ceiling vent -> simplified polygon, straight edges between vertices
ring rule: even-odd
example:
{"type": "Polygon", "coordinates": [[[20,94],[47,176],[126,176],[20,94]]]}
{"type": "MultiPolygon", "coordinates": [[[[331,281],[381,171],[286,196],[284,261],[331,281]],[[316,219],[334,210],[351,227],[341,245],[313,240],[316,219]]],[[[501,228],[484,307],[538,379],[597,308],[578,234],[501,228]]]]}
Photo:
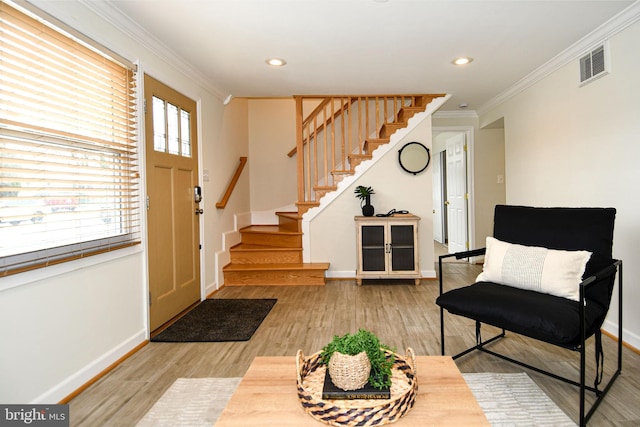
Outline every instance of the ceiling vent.
{"type": "Polygon", "coordinates": [[[607,55],[608,51],[606,43],[602,44],[580,58],[580,84],[583,85],[607,74],[609,68],[607,55]]]}

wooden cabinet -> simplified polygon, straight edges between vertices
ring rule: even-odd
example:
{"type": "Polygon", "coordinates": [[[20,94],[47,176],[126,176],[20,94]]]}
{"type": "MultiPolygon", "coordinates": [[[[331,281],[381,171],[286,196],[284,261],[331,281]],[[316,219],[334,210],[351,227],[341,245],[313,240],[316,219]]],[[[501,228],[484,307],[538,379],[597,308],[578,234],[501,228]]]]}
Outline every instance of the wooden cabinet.
{"type": "Polygon", "coordinates": [[[420,273],[417,237],[419,217],[411,214],[398,214],[388,217],[369,217],[355,216],[357,241],[357,261],[356,280],[358,285],[362,285],[362,279],[400,278],[405,279],[414,279],[417,286],[420,282],[420,273]]]}

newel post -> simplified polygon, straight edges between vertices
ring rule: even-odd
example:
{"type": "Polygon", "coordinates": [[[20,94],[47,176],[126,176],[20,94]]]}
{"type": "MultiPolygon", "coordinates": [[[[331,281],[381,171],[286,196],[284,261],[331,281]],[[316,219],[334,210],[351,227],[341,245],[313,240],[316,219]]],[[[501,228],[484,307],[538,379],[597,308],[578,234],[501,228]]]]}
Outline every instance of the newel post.
{"type": "Polygon", "coordinates": [[[304,185],[304,163],[303,132],[303,104],[301,96],[295,96],[296,112],[296,141],[297,163],[297,178],[298,202],[305,202],[304,185]]]}

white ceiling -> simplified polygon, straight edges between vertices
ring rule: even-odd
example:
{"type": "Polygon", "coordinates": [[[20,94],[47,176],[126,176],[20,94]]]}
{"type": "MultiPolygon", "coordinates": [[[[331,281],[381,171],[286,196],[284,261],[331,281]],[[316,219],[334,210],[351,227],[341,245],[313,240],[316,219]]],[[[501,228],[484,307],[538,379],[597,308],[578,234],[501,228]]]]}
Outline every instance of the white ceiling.
{"type": "Polygon", "coordinates": [[[220,93],[241,97],[273,97],[313,94],[453,93],[444,110],[457,110],[460,103],[467,103],[469,109],[477,109],[570,47],[631,4],[632,0],[505,0],[499,1],[477,0],[108,0],[99,7],[128,16],[117,21],[126,26],[138,25],[155,45],[167,49],[211,82],[220,93]],[[450,63],[454,58],[462,55],[474,57],[474,62],[458,68],[450,63]],[[282,68],[269,67],[264,61],[270,57],[284,58],[288,64],[282,68]]]}

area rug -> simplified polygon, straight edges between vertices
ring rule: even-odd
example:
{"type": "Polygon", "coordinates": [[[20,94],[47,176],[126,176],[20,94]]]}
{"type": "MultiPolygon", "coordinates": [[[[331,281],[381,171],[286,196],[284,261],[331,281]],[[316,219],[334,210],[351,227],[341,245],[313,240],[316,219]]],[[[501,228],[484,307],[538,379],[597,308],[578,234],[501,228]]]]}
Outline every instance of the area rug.
{"type": "Polygon", "coordinates": [[[172,385],[137,424],[136,427],[186,427],[213,426],[240,382],[242,378],[179,378],[172,385]]]}
{"type": "MultiPolygon", "coordinates": [[[[517,426],[576,426],[532,380],[526,373],[512,374],[486,373],[464,373],[464,377],[492,426],[496,427],[517,426]]],[[[171,386],[137,425],[137,427],[162,427],[166,426],[183,427],[213,426],[240,382],[241,378],[198,378],[194,379],[180,378],[171,386]]]]}
{"type": "Polygon", "coordinates": [[[550,426],[559,427],[576,425],[534,382],[526,373],[511,374],[493,373],[467,373],[462,374],[492,426],[550,426]]]}
{"type": "Polygon", "coordinates": [[[152,342],[208,342],[245,341],[249,340],[276,303],[277,299],[206,299],[166,329],[151,339],[152,342]]]}

